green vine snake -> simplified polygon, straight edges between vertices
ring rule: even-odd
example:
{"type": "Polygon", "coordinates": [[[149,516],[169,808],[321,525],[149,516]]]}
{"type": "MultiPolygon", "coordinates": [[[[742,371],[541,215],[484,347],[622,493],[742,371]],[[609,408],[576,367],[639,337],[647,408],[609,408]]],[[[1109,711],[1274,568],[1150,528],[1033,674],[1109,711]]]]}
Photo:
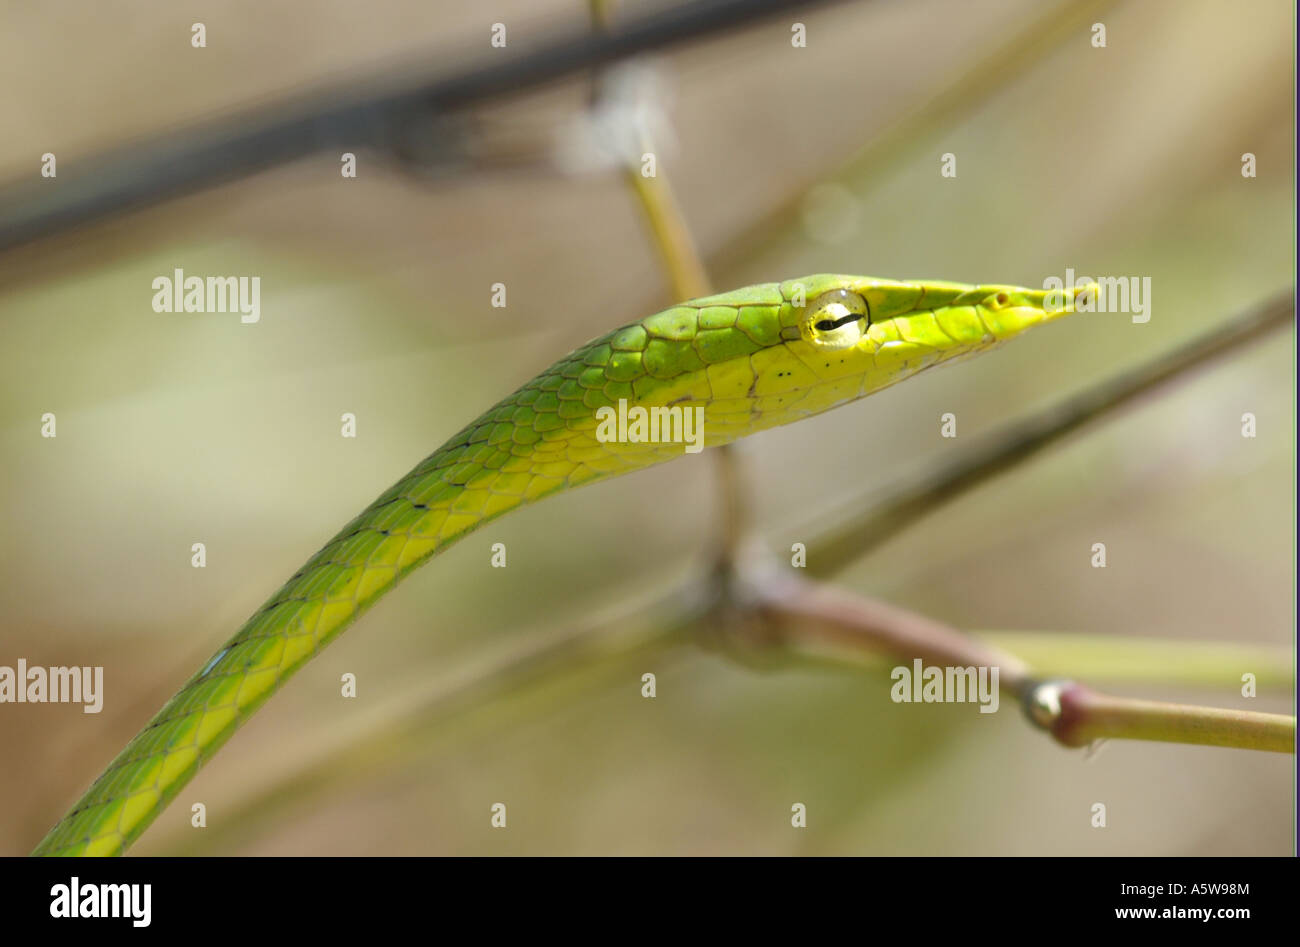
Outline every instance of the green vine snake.
{"type": "Polygon", "coordinates": [[[1009,286],[897,281],[841,275],[817,275],[780,283],[768,283],[686,302],[614,330],[573,351],[464,427],[346,525],[256,612],[169,701],[113,761],[34,851],[40,855],[107,855],[123,853],[220,747],[282,684],[405,575],[474,530],[524,503],[682,456],[681,440],[611,439],[601,425],[611,409],[702,408],[704,444],[715,446],[851,402],[939,364],[986,351],[1072,309],[1080,290],[1053,293],[1009,286]]]}

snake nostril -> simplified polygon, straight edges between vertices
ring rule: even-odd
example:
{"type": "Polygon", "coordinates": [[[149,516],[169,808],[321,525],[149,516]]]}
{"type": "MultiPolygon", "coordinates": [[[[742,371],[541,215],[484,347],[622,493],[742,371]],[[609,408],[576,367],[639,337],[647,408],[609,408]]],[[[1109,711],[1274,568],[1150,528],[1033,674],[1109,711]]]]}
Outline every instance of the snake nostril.
{"type": "Polygon", "coordinates": [[[1000,293],[994,298],[999,306],[1003,306],[1006,305],[1009,299],[1008,295],[1005,293],[1000,293]]]}

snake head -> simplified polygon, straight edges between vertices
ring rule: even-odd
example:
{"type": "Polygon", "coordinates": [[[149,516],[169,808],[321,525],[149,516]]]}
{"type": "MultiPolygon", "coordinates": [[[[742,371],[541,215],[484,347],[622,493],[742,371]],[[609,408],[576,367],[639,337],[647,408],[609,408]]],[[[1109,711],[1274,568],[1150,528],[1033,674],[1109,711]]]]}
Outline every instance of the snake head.
{"type": "Polygon", "coordinates": [[[1075,311],[1076,302],[1095,285],[1068,290],[1036,290],[1006,285],[973,285],[929,281],[904,282],[852,276],[822,274],[782,283],[781,332],[787,348],[822,384],[835,386],[838,402],[864,396],[933,366],[994,348],[1034,327],[1075,311]],[[849,393],[847,383],[857,380],[856,391],[849,393]]]}
{"type": "MultiPolygon", "coordinates": [[[[854,276],[821,274],[781,283],[762,284],[685,302],[614,331],[574,353],[556,369],[557,400],[578,399],[595,411],[624,399],[637,407],[703,408],[706,443],[719,444],[831,409],[903,380],[930,367],[990,349],[1036,326],[1072,311],[1083,290],[1050,292],[1012,286],[894,281],[854,276]]],[[[645,464],[666,456],[656,445],[636,443],[617,447],[628,463],[645,464]]]]}

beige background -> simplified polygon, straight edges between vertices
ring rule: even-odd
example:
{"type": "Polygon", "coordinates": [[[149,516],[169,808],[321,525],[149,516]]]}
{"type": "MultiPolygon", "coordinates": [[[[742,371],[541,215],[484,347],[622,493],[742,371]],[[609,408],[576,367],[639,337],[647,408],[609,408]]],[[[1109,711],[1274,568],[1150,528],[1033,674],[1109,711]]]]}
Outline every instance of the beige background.
{"type": "MultiPolygon", "coordinates": [[[[539,168],[428,178],[366,153],[352,182],[329,154],[0,257],[0,663],[104,664],[107,706],[97,717],[70,706],[0,706],[0,853],[25,853],[150,714],[337,527],[482,408],[590,336],[672,301],[632,199],[617,174],[567,176],[539,168]],[[172,270],[261,275],[263,322],[247,328],[234,316],[153,314],[150,280],[172,270]],[[358,440],[337,436],[342,411],[359,415],[358,440]],[[509,309],[488,307],[488,286],[508,283],[509,309]],[[58,439],[39,438],[43,412],[58,413],[58,439]],[[208,568],[189,567],[194,541],[208,544],[208,568]]],[[[759,671],[690,644],[666,644],[495,687],[435,712],[412,710],[489,662],[558,636],[629,598],[663,589],[698,565],[715,517],[713,467],[704,455],[564,496],[508,517],[420,571],[293,680],[182,793],[132,851],[146,853],[1288,854],[1293,849],[1293,757],[1230,750],[1112,743],[1088,761],[1029,730],[1007,700],[999,714],[889,703],[887,672],[786,665],[759,671]],[[511,552],[507,570],[488,568],[488,546],[500,540],[511,552]],[[488,829],[489,805],[509,804],[510,829],[488,829]],[[789,828],[791,802],[809,806],[808,829],[789,828]],[[658,673],[659,698],[639,698],[643,672],[658,673]],[[1108,804],[1108,829],[1089,828],[1089,806],[1108,804]],[[360,679],[355,702],[338,697],[343,672],[360,679]],[[189,828],[192,803],[208,805],[209,828],[189,828]]],[[[1282,1],[1095,3],[917,1],[851,4],[807,14],[809,48],[792,50],[785,21],[654,58],[675,136],[660,153],[720,288],[826,271],[1037,285],[1064,270],[1152,277],[1155,315],[1144,327],[1115,316],[1068,320],[1004,350],[741,445],[760,536],[776,551],[1012,420],[1166,350],[1293,282],[1293,5],[1282,1]],[[1026,64],[1002,80],[979,63],[1009,41],[1026,64]],[[936,436],[942,412],[959,413],[957,442],[936,436]],[[938,101],[942,120],[897,129],[938,101]],[[942,152],[959,156],[955,181],[937,174],[942,152]],[[1090,48],[1092,20],[1106,23],[1108,48],[1090,48]],[[1258,155],[1258,179],[1238,173],[1244,151],[1258,155]]],[[[970,628],[1291,645],[1293,633],[1293,340],[1287,332],[1249,349],[945,509],[844,572],[844,585],[970,628]],[[1088,568],[1094,541],[1109,544],[1110,568],[1088,568]],[[1240,438],[1241,412],[1259,416],[1259,438],[1240,438]]],[[[49,150],[65,175],[97,149],[394,66],[443,69],[487,55],[488,23],[508,23],[511,56],[587,14],[579,2],[336,2],[11,5],[0,40],[0,181],[30,181],[49,150]],[[208,49],[189,47],[189,24],[207,23],[208,49]]],[[[587,92],[580,82],[486,110],[483,121],[528,138],[563,126],[587,92]]],[[[1194,685],[1116,682],[1122,693],[1240,707],[1238,666],[1194,685]]],[[[1271,687],[1249,707],[1291,712],[1291,688],[1271,687]]]]}

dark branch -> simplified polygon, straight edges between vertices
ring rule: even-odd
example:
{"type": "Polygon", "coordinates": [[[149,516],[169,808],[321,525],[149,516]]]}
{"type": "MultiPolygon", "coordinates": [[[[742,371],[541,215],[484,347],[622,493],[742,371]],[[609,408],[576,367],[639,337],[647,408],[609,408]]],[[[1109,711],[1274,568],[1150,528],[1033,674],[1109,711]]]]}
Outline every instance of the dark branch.
{"type": "MultiPolygon", "coordinates": [[[[388,149],[402,155],[439,148],[438,129],[447,130],[446,118],[460,109],[507,94],[530,91],[570,75],[640,53],[742,27],[759,19],[828,0],[712,0],[681,4],[629,24],[625,29],[598,34],[583,29],[532,51],[442,78],[430,79],[357,97],[354,82],[344,90],[327,90],[302,101],[261,110],[142,143],[90,160],[76,176],[9,187],[0,192],[0,251],[116,213],[139,208],[238,179],[329,147],[388,149]]],[[[374,91],[384,81],[366,83],[374,91]]]]}

